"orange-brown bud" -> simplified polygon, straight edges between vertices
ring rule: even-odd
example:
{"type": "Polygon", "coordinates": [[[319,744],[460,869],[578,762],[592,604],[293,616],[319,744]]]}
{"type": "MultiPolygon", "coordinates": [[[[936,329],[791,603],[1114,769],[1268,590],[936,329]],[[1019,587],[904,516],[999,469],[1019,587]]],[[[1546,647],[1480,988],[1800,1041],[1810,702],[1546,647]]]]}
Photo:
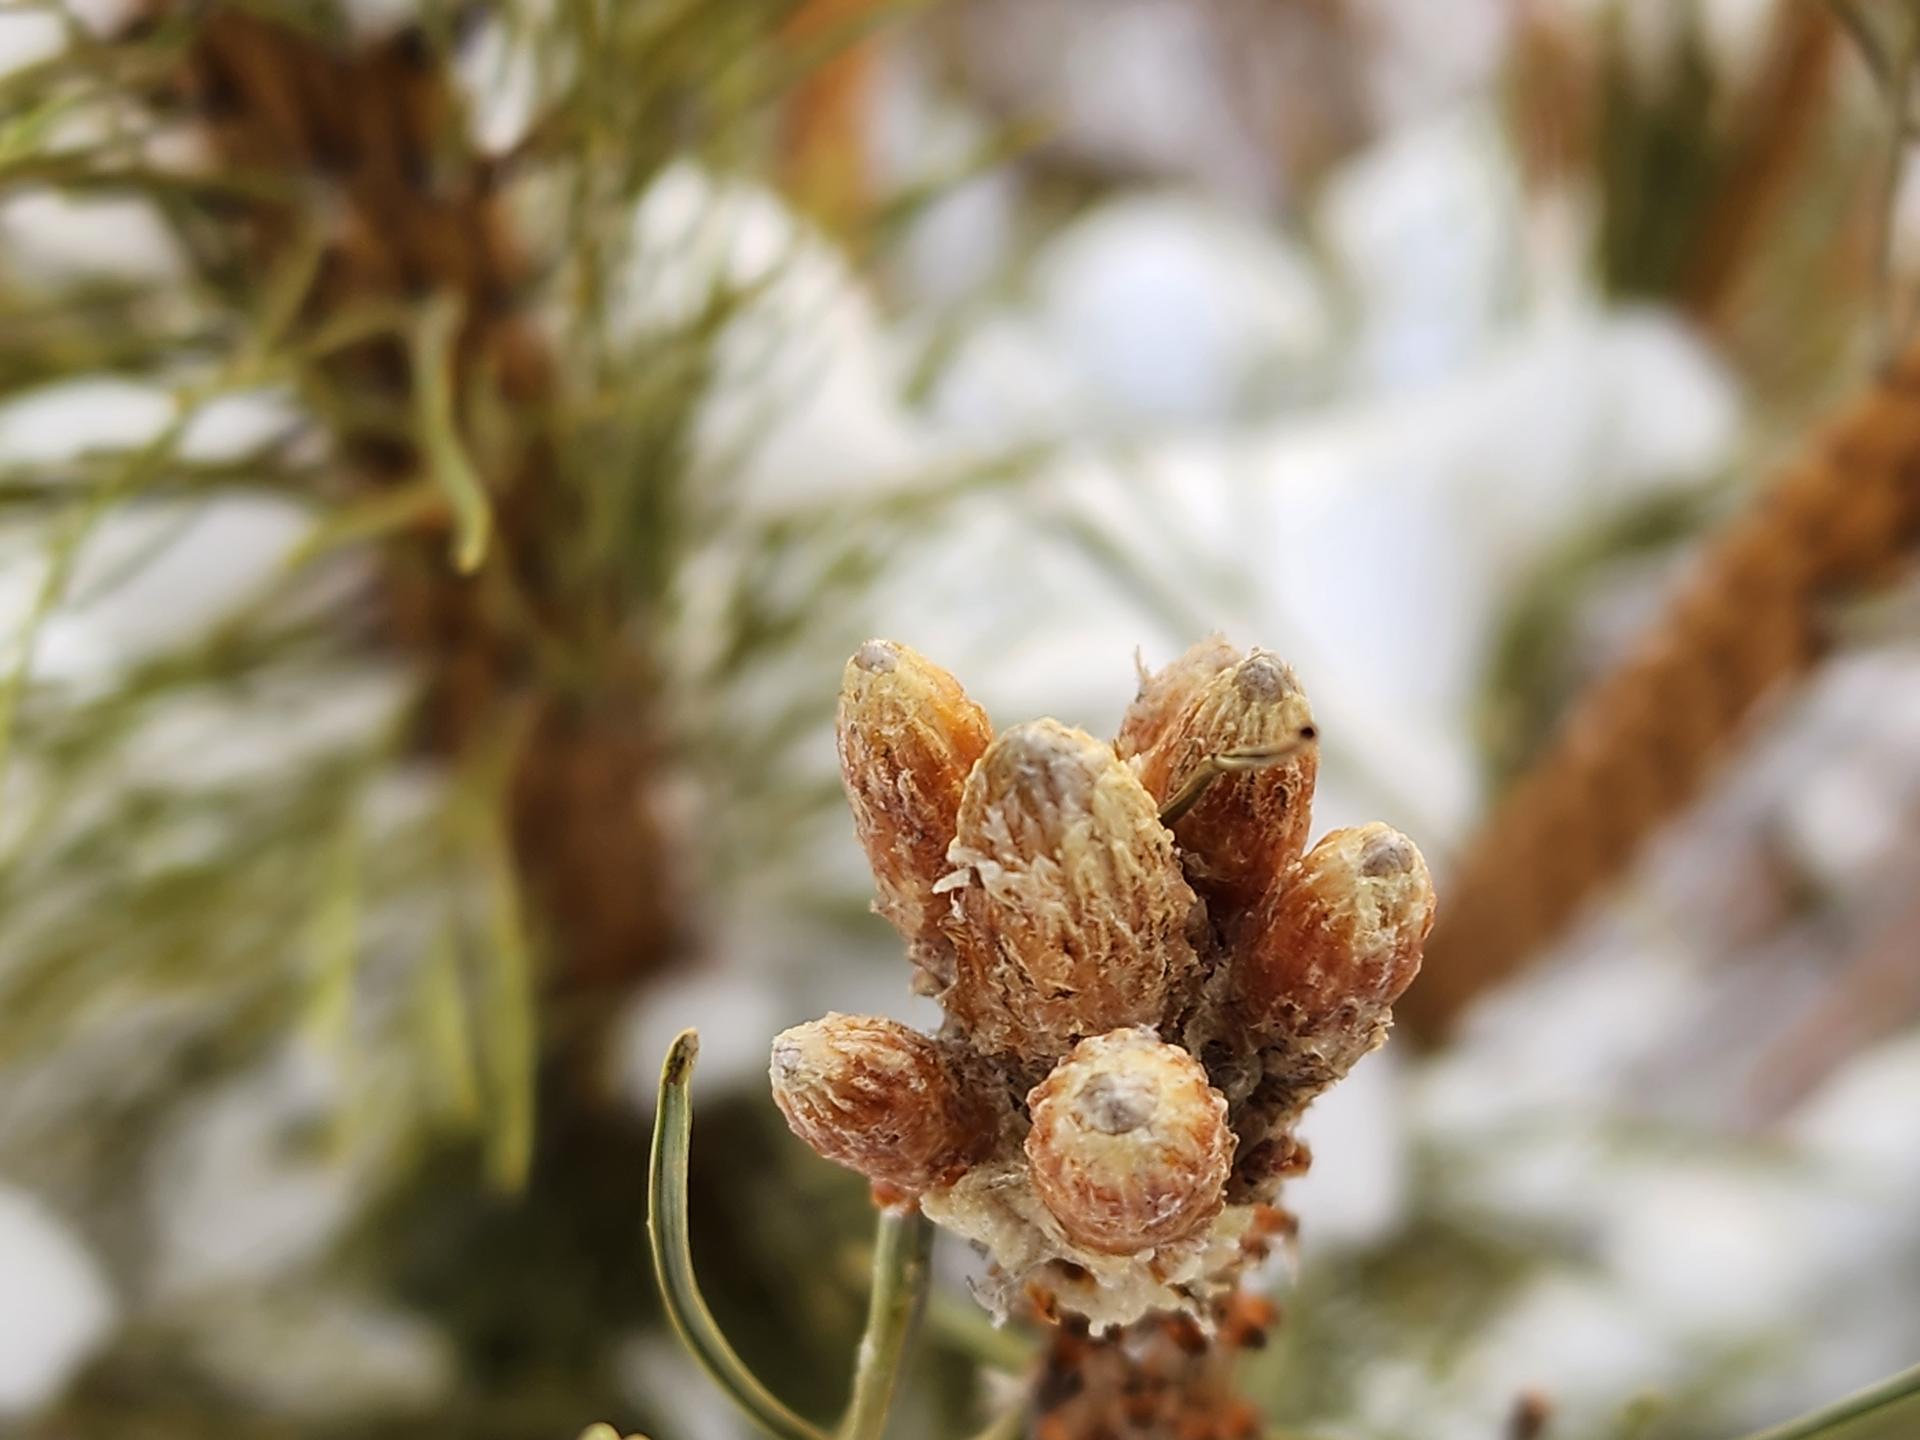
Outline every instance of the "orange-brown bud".
{"type": "Polygon", "coordinates": [[[1191,695],[1183,715],[1139,761],[1142,782],[1162,805],[1174,798],[1213,757],[1238,751],[1294,749],[1277,763],[1216,777],[1172,827],[1198,888],[1233,908],[1252,905],[1304,849],[1318,764],[1310,705],[1294,672],[1271,653],[1258,650],[1229,668],[1222,669],[1191,695]]]}
{"type": "Polygon", "coordinates": [[[946,861],[966,777],[991,740],[991,728],[984,710],[969,699],[954,676],[897,641],[871,640],[857,651],[845,668],[837,720],[839,757],[858,837],[867,854],[878,891],[875,907],[911,941],[937,940],[937,922],[948,906],[932,889],[949,868],[946,861]]]}
{"type": "Polygon", "coordinates": [[[1124,760],[1150,751],[1163,740],[1188,711],[1201,690],[1216,675],[1240,662],[1241,653],[1217,633],[1200,641],[1158,672],[1147,673],[1142,665],[1138,692],[1125,713],[1115,742],[1116,750],[1124,760]]]}
{"type": "Polygon", "coordinates": [[[774,1039],[770,1072],[773,1096],[793,1132],[823,1157],[852,1169],[874,1182],[916,1194],[959,1177],[992,1139],[992,1125],[983,1103],[957,1081],[935,1040],[889,1019],[831,1013],[821,1019],[788,1029],[774,1039]]]}
{"type": "Polygon", "coordinates": [[[1296,1036],[1317,1036],[1336,1029],[1370,1040],[1391,1006],[1419,972],[1422,948],[1435,916],[1435,894],[1427,866],[1411,840],[1388,825],[1376,823],[1330,832],[1287,874],[1281,887],[1246,919],[1235,979],[1247,1022],[1253,1029],[1296,1036]]]}
{"type": "Polygon", "coordinates": [[[1096,1253],[1127,1255],[1192,1236],[1220,1213],[1234,1142],[1227,1123],[1227,1104],[1192,1055],[1139,1029],[1124,1029],[1082,1041],[1028,1097],[1033,1124],[1025,1143],[1034,1190],[1072,1242],[1096,1253]]]}
{"type": "Polygon", "coordinates": [[[1158,1024],[1194,980],[1197,963],[1187,932],[1195,904],[1151,797],[1110,746],[1079,730],[1042,719],[1009,729],[993,741],[967,784],[950,859],[956,871],[942,886],[956,891],[955,977],[942,1002],[982,1051],[1052,1061],[1079,1039],[1129,1024],[1158,1024]]]}

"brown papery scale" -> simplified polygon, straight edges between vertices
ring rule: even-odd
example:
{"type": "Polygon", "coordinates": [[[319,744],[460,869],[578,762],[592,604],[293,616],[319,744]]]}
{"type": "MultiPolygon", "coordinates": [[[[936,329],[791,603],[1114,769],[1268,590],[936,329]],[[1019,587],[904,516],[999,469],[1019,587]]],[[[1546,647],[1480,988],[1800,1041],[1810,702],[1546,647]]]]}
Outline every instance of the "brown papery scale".
{"type": "Polygon", "coordinates": [[[838,751],[857,836],[868,857],[877,888],[876,908],[913,944],[915,958],[944,983],[949,976],[938,922],[949,907],[933,886],[950,869],[946,860],[967,776],[992,739],[988,718],[950,673],[899,642],[872,639],[859,649],[845,667],[837,717],[838,751]]]}
{"type": "Polygon", "coordinates": [[[1183,714],[1137,762],[1142,782],[1159,803],[1170,801],[1214,757],[1237,752],[1272,751],[1285,753],[1278,763],[1217,777],[1172,827],[1193,881],[1208,897],[1235,909],[1255,903],[1305,847],[1318,762],[1311,709],[1294,671],[1269,652],[1257,650],[1233,666],[1219,671],[1191,694],[1183,714]]]}
{"type": "Polygon", "coordinates": [[[1227,1124],[1227,1104],[1193,1056],[1141,1029],[1124,1029],[1081,1042],[1027,1098],[1033,1123],[1024,1145],[1035,1191],[1071,1241],[1093,1252],[1126,1256],[1194,1235],[1221,1211],[1234,1141],[1227,1124]]]}
{"type": "Polygon", "coordinates": [[[1231,668],[1243,658],[1240,651],[1217,633],[1199,642],[1161,670],[1149,673],[1141,665],[1139,690],[1126,711],[1115,741],[1116,751],[1125,760],[1151,751],[1178,725],[1207,684],[1220,672],[1231,668]]]}
{"type": "Polygon", "coordinates": [[[1394,828],[1378,822],[1328,833],[1286,876],[1282,885],[1245,921],[1234,973],[1246,1023],[1257,1032],[1311,1037],[1346,1031],[1371,1048],[1391,1006],[1418,974],[1424,942],[1434,922],[1435,896],[1427,866],[1414,843],[1394,828]]]}
{"type": "Polygon", "coordinates": [[[960,1176],[993,1138],[988,1107],[959,1084],[935,1040],[888,1019],[832,1013],[783,1032],[774,1040],[770,1073],[774,1099],[795,1135],[825,1158],[854,1170],[872,1181],[915,1195],[960,1176]]]}
{"type": "Polygon", "coordinates": [[[1051,720],[1039,720],[1007,729],[991,743],[967,784],[950,859],[955,871],[942,885],[955,893],[955,978],[941,1002],[979,1050],[1051,1062],[1082,1038],[1129,1024],[1157,1023],[1197,980],[1197,962],[1188,934],[1196,903],[1150,795],[1108,744],[1051,720]]]}

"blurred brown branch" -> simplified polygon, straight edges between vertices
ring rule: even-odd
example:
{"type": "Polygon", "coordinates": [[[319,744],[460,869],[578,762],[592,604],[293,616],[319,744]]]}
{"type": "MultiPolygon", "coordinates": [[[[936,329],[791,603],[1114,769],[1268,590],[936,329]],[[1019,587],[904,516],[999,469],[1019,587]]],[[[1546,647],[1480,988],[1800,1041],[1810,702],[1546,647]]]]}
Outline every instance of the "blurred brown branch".
{"type": "MultiPolygon", "coordinates": [[[[623,624],[615,581],[568,561],[586,520],[582,495],[562,482],[545,411],[556,384],[551,352],[523,302],[532,267],[506,218],[495,166],[472,143],[439,55],[416,28],[370,43],[334,42],[235,8],[218,8],[198,25],[186,63],[185,93],[229,166],[289,179],[288,201],[238,205],[230,214],[260,272],[270,274],[304,235],[320,230],[321,257],[300,318],[309,326],[384,305],[452,301],[459,319],[448,363],[453,421],[465,429],[485,406],[509,418],[488,431],[480,478],[493,514],[494,546],[473,575],[459,574],[447,557],[450,515],[413,528],[386,545],[379,632],[425,669],[420,744],[459,768],[511,729],[518,747],[507,783],[510,833],[520,879],[557,951],[554,979],[565,990],[614,987],[656,966],[676,944],[672,851],[646,798],[657,749],[649,719],[653,690],[643,646],[623,624]]],[[[318,378],[338,391],[377,402],[376,413],[409,413],[428,376],[403,337],[377,335],[334,351],[318,378]]],[[[348,425],[337,436],[344,488],[384,490],[409,482],[432,462],[409,436],[348,425]]]]}
{"type": "Polygon", "coordinates": [[[803,0],[785,29],[787,42],[798,51],[826,42],[836,46],[834,53],[808,73],[787,98],[781,113],[781,173],[784,186],[797,202],[833,231],[846,235],[868,216],[875,201],[870,160],[870,114],[879,58],[875,39],[860,34],[887,8],[880,0],[803,0]]]}
{"type": "Polygon", "coordinates": [[[1908,351],[1812,439],[1801,458],[1706,547],[1667,610],[1622,662],[1585,691],[1539,758],[1495,806],[1442,889],[1442,905],[1423,976],[1398,1007],[1402,1023],[1430,1037],[1444,1031],[1477,996],[1514,973],[1569,922],[1584,903],[1623,871],[1644,842],[1700,790],[1733,736],[1766,696],[1805,672],[1827,643],[1827,612],[1835,602],[1873,590],[1900,572],[1920,531],[1920,347],[1908,351]]]}

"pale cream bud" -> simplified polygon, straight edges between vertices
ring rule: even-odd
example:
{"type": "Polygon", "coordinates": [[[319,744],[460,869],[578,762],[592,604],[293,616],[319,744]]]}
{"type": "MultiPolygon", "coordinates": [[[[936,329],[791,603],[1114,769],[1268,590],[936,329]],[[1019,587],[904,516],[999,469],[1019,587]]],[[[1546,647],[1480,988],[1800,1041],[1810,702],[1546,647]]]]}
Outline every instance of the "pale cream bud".
{"type": "Polygon", "coordinates": [[[995,738],[967,783],[950,858],[958,921],[954,926],[955,978],[942,1003],[982,1051],[1052,1061],[1079,1039],[1128,1024],[1158,1024],[1195,983],[1197,962],[1187,933],[1196,907],[1152,798],[1106,743],[1047,719],[1014,727],[995,738]]]}
{"type": "Polygon", "coordinates": [[[1221,1210],[1234,1141],[1227,1125],[1227,1104],[1194,1057],[1140,1029],[1123,1029],[1084,1041],[1027,1097],[1033,1123],[1025,1144],[1035,1191],[1071,1241],[1090,1251],[1124,1256],[1183,1239],[1199,1231],[1221,1210]]]}

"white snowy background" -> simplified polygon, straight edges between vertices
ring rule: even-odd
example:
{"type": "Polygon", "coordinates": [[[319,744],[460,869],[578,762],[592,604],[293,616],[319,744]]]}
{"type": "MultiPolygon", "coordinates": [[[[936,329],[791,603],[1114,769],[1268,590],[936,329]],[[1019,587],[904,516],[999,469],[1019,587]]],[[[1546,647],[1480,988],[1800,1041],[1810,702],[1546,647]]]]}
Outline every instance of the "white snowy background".
{"type": "MultiPolygon", "coordinates": [[[[1364,81],[1378,133],[1297,209],[1216,83],[1217,39],[1187,6],[1111,0],[1096,21],[1079,5],[1028,0],[1065,61],[1007,82],[1053,86],[1063,143],[1131,159],[1148,178],[1033,238],[1018,172],[998,169],[961,184],[915,220],[878,281],[861,277],[771,193],[682,164],[663,174],[633,220],[646,262],[626,303],[637,326],[694,302],[717,273],[779,275],[728,341],[740,360],[704,415],[703,444],[718,457],[752,436],[744,504],[850,492],[1031,443],[1046,453],[1016,501],[983,492],[903,555],[870,603],[886,630],[949,665],[1001,721],[1044,713],[1109,731],[1133,688],[1135,650],[1159,663],[1209,627],[1286,653],[1309,684],[1327,746],[1319,827],[1384,816],[1444,858],[1483,805],[1472,713],[1495,628],[1521,579],[1564,538],[1638,497],[1708,484],[1745,460],[1748,407],[1738,382],[1675,315],[1610,306],[1592,289],[1580,216],[1528,212],[1493,93],[1509,7],[1487,0],[1371,0],[1381,44],[1364,81]],[[947,330],[957,337],[926,396],[902,399],[927,345],[947,330]],[[1149,584],[1126,584],[1087,551],[1088,533],[1135,560],[1149,584]]],[[[1552,1221],[1580,1236],[1581,1264],[1544,1269],[1441,1381],[1410,1357],[1380,1355],[1351,1432],[1486,1440],[1524,1388],[1553,1396],[1572,1435],[1604,1423],[1637,1394],[1685,1384],[1693,1356],[1763,1354],[1734,1384],[1755,1425],[1836,1396],[1920,1356],[1920,1037],[1901,1035],[1856,1052],[1766,1126],[1751,1126],[1751,1060],[1726,1020],[1743,1014],[1714,911],[1761,836],[1871,904],[1920,841],[1920,643],[1894,639],[1831,666],[1774,721],[1722,786],[1645,860],[1629,887],[1435,1060],[1375,1055],[1309,1119],[1315,1170],[1287,1199],[1303,1216],[1303,1265],[1386,1238],[1416,1203],[1416,1150],[1472,1154],[1473,1198],[1491,1214],[1552,1221]],[[1663,1137],[1635,1148],[1616,1137],[1636,1126],[1663,1137]]],[[[159,1249],[144,1298],[232,1297],[317,1254],[354,1211],[357,1177],[278,1143],[328,1098],[327,1063],[296,1048],[269,1070],[207,1098],[174,1139],[150,1218],[159,1249]]],[[[703,1028],[702,1086],[757,1087],[770,1032],[831,1007],[930,1018],[883,957],[797,952],[777,915],[731,913],[712,965],[645,995],[628,1029],[630,1091],[644,1107],[665,1039],[686,1024],[703,1028]]],[[[34,665],[66,679],[106,674],[245,597],[303,532],[299,510],[262,501],[200,510],[133,582],[47,626],[34,665]]],[[[121,1304],[77,1233],[18,1175],[0,1175],[0,1418],[43,1404],[113,1331],[121,1304]]],[[[451,1380],[438,1340],[407,1319],[344,1295],[289,1338],[262,1323],[219,1352],[218,1373],[292,1410],[323,1413],[340,1393],[428,1396],[451,1380]]],[[[129,382],[82,377],[0,407],[0,460],[52,460],[90,446],[139,444],[167,421],[165,396],[129,382]]],[[[49,271],[177,264],[149,220],[37,198],[0,207],[0,244],[49,271]]],[[[900,54],[884,74],[873,164],[893,184],[937,173],[980,142],[990,123],[900,54]]],[[[682,1433],[722,1437],[735,1422],[651,1341],[632,1351],[633,1384],[684,1407],[682,1433]]],[[[286,402],[264,394],[224,404],[195,427],[196,454],[236,453],[286,402]]],[[[31,606],[41,562],[29,541],[0,536],[0,632],[31,606]]],[[[77,590],[172,523],[153,511],[108,526],[85,555],[77,590]]],[[[1811,1004],[1791,936],[1754,958],[1750,982],[1787,1007],[1811,1004]]],[[[1766,6],[1723,0],[1707,7],[1716,43],[1736,58],[1751,48],[1766,6]]],[[[366,724],[392,697],[375,681],[314,708],[308,726],[366,724]]],[[[50,41],[32,16],[0,17],[0,63],[19,65],[50,41]]],[[[510,136],[525,110],[511,91],[487,90],[478,123],[510,136]]],[[[837,830],[821,872],[857,884],[851,839],[837,830]]],[[[1774,1014],[1750,1033],[1780,1044],[1792,1016],[1774,1014]]]]}

